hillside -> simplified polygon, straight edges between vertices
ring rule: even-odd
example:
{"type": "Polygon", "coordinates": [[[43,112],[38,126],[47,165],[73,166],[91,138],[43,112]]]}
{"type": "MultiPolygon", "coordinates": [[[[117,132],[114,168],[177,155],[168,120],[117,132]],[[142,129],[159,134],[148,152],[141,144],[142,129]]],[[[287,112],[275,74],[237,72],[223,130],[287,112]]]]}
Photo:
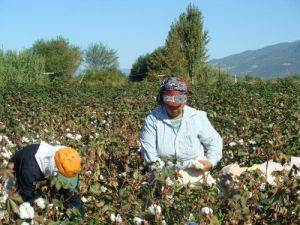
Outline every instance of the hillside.
{"type": "Polygon", "coordinates": [[[221,70],[233,75],[244,76],[248,75],[253,76],[257,76],[265,78],[272,78],[285,77],[293,75],[300,75],[300,41],[295,41],[297,42],[281,43],[269,46],[256,50],[251,50],[247,51],[237,54],[232,55],[219,59],[214,59],[209,61],[208,63],[216,66],[220,65],[221,70]]]}

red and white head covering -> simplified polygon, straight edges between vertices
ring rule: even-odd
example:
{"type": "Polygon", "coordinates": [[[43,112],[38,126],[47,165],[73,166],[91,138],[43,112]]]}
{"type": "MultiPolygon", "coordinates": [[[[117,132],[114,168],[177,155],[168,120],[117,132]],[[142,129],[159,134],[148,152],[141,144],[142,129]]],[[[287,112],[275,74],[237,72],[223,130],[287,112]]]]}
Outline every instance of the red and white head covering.
{"type": "Polygon", "coordinates": [[[188,87],[187,83],[183,80],[179,79],[175,77],[168,77],[162,81],[160,88],[160,93],[161,103],[168,106],[173,107],[179,107],[186,102],[186,95],[188,91],[188,87]]]}

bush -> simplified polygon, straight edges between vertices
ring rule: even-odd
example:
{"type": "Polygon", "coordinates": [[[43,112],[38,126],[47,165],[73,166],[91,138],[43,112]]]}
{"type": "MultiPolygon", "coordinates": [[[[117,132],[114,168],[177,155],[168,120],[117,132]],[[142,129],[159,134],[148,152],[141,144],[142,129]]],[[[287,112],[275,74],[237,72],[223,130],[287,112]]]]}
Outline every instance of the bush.
{"type": "Polygon", "coordinates": [[[116,69],[107,69],[107,70],[96,72],[91,71],[89,70],[85,71],[85,73],[78,78],[81,80],[80,82],[84,81],[90,83],[95,83],[117,85],[124,84],[127,80],[126,76],[123,73],[116,69]]]}
{"type": "Polygon", "coordinates": [[[31,83],[39,83],[44,81],[45,77],[43,73],[44,71],[44,62],[43,58],[27,50],[18,52],[14,51],[7,51],[5,52],[0,50],[0,85],[4,85],[6,82],[11,81],[31,83]]]}

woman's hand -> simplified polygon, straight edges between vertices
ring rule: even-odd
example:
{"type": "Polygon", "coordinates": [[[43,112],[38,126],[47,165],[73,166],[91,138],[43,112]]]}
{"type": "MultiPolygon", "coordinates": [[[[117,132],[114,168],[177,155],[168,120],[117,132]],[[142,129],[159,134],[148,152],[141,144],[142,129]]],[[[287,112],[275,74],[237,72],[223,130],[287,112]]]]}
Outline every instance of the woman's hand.
{"type": "Polygon", "coordinates": [[[207,171],[211,169],[212,168],[212,164],[207,160],[197,160],[197,163],[193,164],[192,167],[194,169],[198,171],[207,171]]]}

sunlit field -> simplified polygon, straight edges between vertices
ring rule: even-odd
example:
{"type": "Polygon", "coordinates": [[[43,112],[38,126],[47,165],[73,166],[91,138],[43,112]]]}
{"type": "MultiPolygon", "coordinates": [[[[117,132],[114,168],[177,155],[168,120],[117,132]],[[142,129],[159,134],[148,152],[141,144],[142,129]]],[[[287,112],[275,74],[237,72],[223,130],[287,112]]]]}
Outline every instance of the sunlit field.
{"type": "Polygon", "coordinates": [[[194,186],[178,184],[176,171],[161,170],[155,172],[156,182],[149,184],[149,174],[140,156],[139,134],[142,128],[144,119],[149,112],[157,106],[156,97],[159,85],[148,83],[123,85],[119,87],[79,84],[66,84],[58,83],[42,86],[8,84],[0,90],[0,166],[4,168],[12,154],[24,146],[43,140],[53,144],[67,145],[76,148],[82,156],[82,170],[80,174],[80,190],[87,214],[83,220],[75,219],[78,215],[78,211],[64,208],[64,201],[55,192],[62,187],[56,180],[50,180],[48,185],[44,183],[36,184],[43,195],[30,212],[24,216],[24,204],[14,191],[8,192],[5,187],[8,174],[1,174],[0,219],[2,224],[26,224],[27,218],[33,218],[32,224],[155,224],[181,225],[193,221],[199,224],[300,224],[300,178],[296,176],[297,168],[275,174],[277,184],[269,185],[259,171],[244,172],[241,176],[231,180],[226,189],[218,180],[220,169],[226,165],[236,162],[241,166],[249,166],[272,159],[278,162],[285,163],[292,156],[300,156],[300,84],[286,80],[275,81],[267,81],[228,83],[217,83],[210,86],[200,85],[191,87],[192,94],[188,100],[188,105],[207,112],[210,120],[224,140],[223,159],[212,172],[217,184],[209,187],[206,183],[194,186]]]}

